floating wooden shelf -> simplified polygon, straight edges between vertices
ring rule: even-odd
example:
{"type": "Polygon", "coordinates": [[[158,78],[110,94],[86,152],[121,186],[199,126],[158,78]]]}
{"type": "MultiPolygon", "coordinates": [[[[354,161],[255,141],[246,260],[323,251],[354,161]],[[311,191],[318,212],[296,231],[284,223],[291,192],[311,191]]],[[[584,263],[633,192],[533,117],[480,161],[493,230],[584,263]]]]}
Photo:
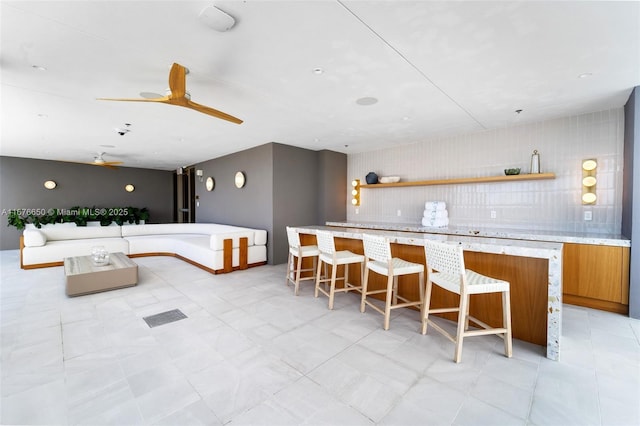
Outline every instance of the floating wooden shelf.
{"type": "Polygon", "coordinates": [[[534,180],[555,179],[555,173],[540,173],[538,174],[502,175],[503,176],[490,176],[470,178],[436,179],[438,180],[409,181],[393,183],[382,183],[361,185],[360,188],[376,188],[399,187],[418,186],[441,185],[456,184],[479,183],[490,183],[515,181],[534,180]]]}

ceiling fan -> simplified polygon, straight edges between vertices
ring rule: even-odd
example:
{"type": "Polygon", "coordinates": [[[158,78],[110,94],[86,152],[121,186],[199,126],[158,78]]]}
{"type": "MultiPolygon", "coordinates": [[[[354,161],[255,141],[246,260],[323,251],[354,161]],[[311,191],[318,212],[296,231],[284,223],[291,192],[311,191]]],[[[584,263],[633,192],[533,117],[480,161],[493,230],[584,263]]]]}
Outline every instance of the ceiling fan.
{"type": "Polygon", "coordinates": [[[177,63],[172,64],[169,76],[169,87],[170,93],[165,96],[154,98],[140,98],[136,99],[124,98],[98,98],[98,100],[123,101],[144,102],[156,102],[189,108],[208,115],[238,124],[240,124],[244,121],[235,117],[210,107],[198,104],[190,100],[190,95],[186,90],[186,76],[188,69],[177,63]]]}
{"type": "Polygon", "coordinates": [[[99,166],[114,170],[118,169],[118,167],[116,167],[124,162],[120,161],[105,161],[103,157],[103,155],[106,153],[102,152],[98,152],[96,156],[94,158],[93,162],[80,162],[80,164],[85,164],[99,166]]]}

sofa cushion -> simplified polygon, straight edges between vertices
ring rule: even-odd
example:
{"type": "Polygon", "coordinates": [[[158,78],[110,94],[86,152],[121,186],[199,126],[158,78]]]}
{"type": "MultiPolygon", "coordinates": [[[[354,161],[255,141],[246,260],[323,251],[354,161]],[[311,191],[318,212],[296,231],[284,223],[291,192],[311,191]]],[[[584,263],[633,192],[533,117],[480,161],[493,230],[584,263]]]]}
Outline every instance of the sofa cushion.
{"type": "Polygon", "coordinates": [[[61,262],[66,257],[83,256],[87,256],[91,254],[91,248],[95,246],[103,246],[110,252],[120,252],[128,254],[129,250],[128,241],[119,237],[117,238],[103,238],[71,240],[47,241],[47,244],[41,247],[25,247],[22,252],[23,264],[28,265],[46,263],[61,262]]]}
{"type": "MultiPolygon", "coordinates": [[[[61,224],[52,224],[42,225],[41,229],[36,229],[43,233],[48,241],[71,240],[103,238],[118,238],[122,236],[120,226],[96,226],[80,227],[73,223],[63,223],[61,224]]],[[[32,226],[26,228],[24,232],[37,228],[32,226]]]]}
{"type": "Polygon", "coordinates": [[[254,245],[259,246],[263,246],[267,244],[267,231],[265,230],[258,230],[256,229],[254,233],[254,245]]]}
{"type": "Polygon", "coordinates": [[[129,244],[129,254],[158,253],[179,253],[180,245],[180,241],[191,240],[199,240],[201,245],[203,244],[208,248],[209,235],[187,234],[161,234],[159,235],[142,235],[125,237],[129,244]]]}
{"type": "Polygon", "coordinates": [[[23,233],[24,239],[24,243],[25,247],[40,247],[45,245],[47,241],[46,235],[38,230],[36,229],[25,229],[23,233]]]}
{"type": "Polygon", "coordinates": [[[215,251],[219,250],[223,250],[224,246],[224,240],[228,239],[232,239],[232,247],[236,248],[240,247],[240,238],[245,237],[248,239],[248,246],[254,246],[254,230],[245,230],[243,231],[229,232],[212,234],[210,238],[210,248],[215,251]]]}
{"type": "Polygon", "coordinates": [[[189,223],[172,223],[170,224],[154,224],[132,225],[122,225],[122,236],[126,237],[130,236],[151,235],[174,234],[212,234],[218,232],[231,232],[240,228],[228,225],[189,223]]]}

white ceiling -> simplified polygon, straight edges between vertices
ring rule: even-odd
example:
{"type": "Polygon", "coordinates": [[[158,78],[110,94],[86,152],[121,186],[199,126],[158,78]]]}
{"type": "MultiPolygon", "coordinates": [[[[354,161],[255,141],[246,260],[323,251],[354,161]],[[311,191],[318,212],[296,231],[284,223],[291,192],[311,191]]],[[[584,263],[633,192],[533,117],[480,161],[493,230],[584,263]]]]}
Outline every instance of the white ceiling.
{"type": "Polygon", "coordinates": [[[125,166],[170,170],[270,142],[277,142],[315,150],[324,149],[352,153],[510,125],[624,106],[633,87],[640,84],[640,2],[526,2],[348,1],[0,1],[1,155],[58,160],[89,161],[101,150],[107,161],[123,161],[125,166]],[[240,126],[184,108],[152,103],[98,101],[99,97],[140,97],[140,92],[164,93],[168,86],[169,66],[175,61],[189,68],[187,87],[193,101],[218,109],[245,120],[240,126]],[[236,18],[236,25],[227,32],[215,31],[198,18],[201,11],[212,4],[236,18]],[[355,102],[365,96],[379,99],[375,105],[361,106],[355,102]],[[130,122],[131,132],[122,137],[115,131],[130,122]]]}

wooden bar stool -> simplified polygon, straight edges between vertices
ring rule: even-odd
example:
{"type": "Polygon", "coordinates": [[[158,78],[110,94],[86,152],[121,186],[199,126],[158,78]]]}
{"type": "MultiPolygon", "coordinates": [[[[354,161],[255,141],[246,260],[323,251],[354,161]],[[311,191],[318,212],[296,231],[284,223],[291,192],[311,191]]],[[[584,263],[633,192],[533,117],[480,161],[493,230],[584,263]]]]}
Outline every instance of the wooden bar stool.
{"type": "Polygon", "coordinates": [[[363,234],[364,251],[366,260],[360,311],[365,312],[366,304],[384,315],[384,329],[388,330],[389,326],[391,309],[414,306],[423,309],[424,291],[424,265],[392,257],[389,239],[382,236],[363,234]],[[419,283],[420,301],[410,301],[398,295],[398,275],[419,274],[419,283]],[[387,289],[368,291],[368,280],[370,271],[387,276],[387,289]],[[371,302],[367,299],[367,295],[386,293],[384,311],[371,302]],[[404,303],[397,303],[399,298],[404,303]]]}
{"type": "Polygon", "coordinates": [[[462,247],[458,244],[452,244],[436,241],[425,240],[425,250],[427,266],[427,285],[425,305],[422,317],[422,334],[426,334],[428,325],[432,326],[455,344],[454,362],[461,362],[463,341],[464,337],[492,334],[497,334],[504,339],[505,356],[512,357],[512,341],[510,299],[510,282],[485,276],[465,268],[462,247]],[[495,293],[502,292],[503,320],[503,328],[494,328],[476,318],[469,315],[469,309],[470,295],[475,294],[495,293]],[[460,296],[459,307],[430,309],[431,292],[433,284],[460,296]],[[458,312],[457,332],[455,337],[429,319],[429,313],[444,313],[447,312],[458,312]],[[469,330],[469,321],[481,327],[479,329],[469,330]]]}
{"type": "Polygon", "coordinates": [[[315,266],[320,253],[317,245],[309,245],[301,246],[298,232],[291,227],[286,227],[289,246],[288,264],[287,268],[286,285],[290,282],[294,284],[294,294],[297,296],[299,292],[299,286],[301,281],[312,280],[316,279],[313,273],[315,272],[315,266]],[[309,257],[313,259],[313,266],[310,268],[302,268],[302,262],[304,258],[309,258],[309,257]],[[311,272],[311,275],[307,277],[301,277],[302,272],[311,272]],[[294,258],[298,259],[296,260],[294,265],[294,258]]]}
{"type": "Polygon", "coordinates": [[[329,297],[328,309],[333,310],[335,292],[361,291],[362,285],[358,286],[354,285],[349,282],[349,265],[359,263],[361,272],[361,280],[363,276],[363,266],[365,259],[364,255],[357,254],[347,250],[336,251],[334,238],[331,232],[318,230],[316,233],[317,242],[320,253],[317,268],[315,291],[315,296],[317,299],[319,291],[329,297]],[[321,279],[321,268],[323,264],[331,266],[332,273],[330,278],[321,279]],[[342,277],[337,277],[338,265],[344,265],[344,273],[342,277]],[[320,287],[320,283],[326,283],[330,281],[330,287],[328,291],[320,287]],[[336,280],[343,280],[344,283],[343,288],[336,289],[336,280]]]}

